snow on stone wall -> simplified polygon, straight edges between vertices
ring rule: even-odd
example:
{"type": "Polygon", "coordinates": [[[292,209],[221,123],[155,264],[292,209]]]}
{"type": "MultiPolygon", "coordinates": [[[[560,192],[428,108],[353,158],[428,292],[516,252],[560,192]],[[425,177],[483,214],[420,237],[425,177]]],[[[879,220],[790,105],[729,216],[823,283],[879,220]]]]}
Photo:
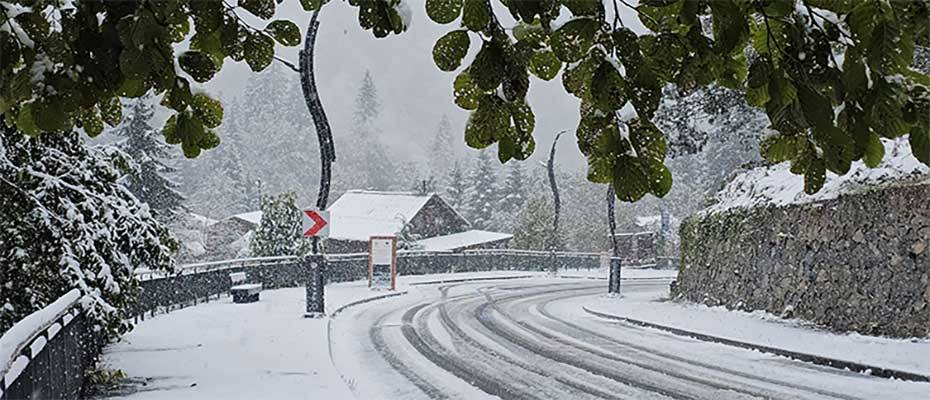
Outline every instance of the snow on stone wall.
{"type": "Polygon", "coordinates": [[[681,229],[681,269],[677,285],[677,295],[687,300],[749,311],[758,310],[806,319],[833,329],[858,331],[867,334],[922,337],[930,334],[930,227],[930,184],[918,183],[863,190],[826,200],[773,207],[735,208],[697,215],[683,222],[681,229]]]}
{"type": "Polygon", "coordinates": [[[930,169],[913,157],[907,136],[893,140],[882,139],[885,149],[885,158],[876,168],[868,168],[861,160],[853,162],[849,172],[841,176],[828,172],[824,187],[817,193],[810,195],[803,192],[804,183],[803,177],[790,172],[790,164],[786,162],[773,166],[756,168],[738,175],[715,196],[718,202],[702,212],[707,213],[723,212],[732,209],[765,206],[782,206],[834,199],[843,194],[853,193],[883,185],[896,184],[902,181],[917,182],[930,182],[930,169]]]}

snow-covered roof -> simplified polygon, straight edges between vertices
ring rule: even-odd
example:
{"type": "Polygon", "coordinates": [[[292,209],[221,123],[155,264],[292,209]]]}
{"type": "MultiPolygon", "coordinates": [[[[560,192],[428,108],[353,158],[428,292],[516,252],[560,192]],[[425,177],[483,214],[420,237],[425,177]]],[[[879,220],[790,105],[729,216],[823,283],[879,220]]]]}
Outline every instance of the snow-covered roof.
{"type": "Polygon", "coordinates": [[[355,190],[350,190],[344,194],[329,207],[331,223],[330,228],[330,238],[338,239],[367,241],[371,236],[386,235],[394,235],[402,229],[404,222],[409,222],[426,204],[435,194],[430,193],[425,195],[408,192],[390,192],[355,190]]]}
{"type": "Polygon", "coordinates": [[[882,138],[885,153],[884,158],[876,168],[869,168],[861,161],[853,161],[849,173],[840,176],[828,171],[823,188],[811,196],[803,191],[804,184],[803,177],[790,173],[790,163],[782,163],[774,166],[751,169],[737,176],[716,195],[717,203],[702,211],[702,213],[715,213],[734,209],[764,206],[780,206],[821,201],[837,198],[840,194],[852,193],[866,188],[904,182],[927,182],[930,178],[930,169],[913,157],[907,136],[891,140],[882,138]]]}
{"type": "Polygon", "coordinates": [[[417,244],[422,247],[422,250],[429,251],[437,251],[454,250],[502,240],[510,239],[514,236],[511,234],[487,231],[479,230],[471,230],[448,235],[429,238],[418,241],[417,244]]]}
{"type": "Polygon", "coordinates": [[[229,218],[234,218],[242,220],[250,223],[255,225],[259,225],[261,221],[262,213],[261,211],[254,211],[250,212],[244,213],[234,215],[229,218]]]}

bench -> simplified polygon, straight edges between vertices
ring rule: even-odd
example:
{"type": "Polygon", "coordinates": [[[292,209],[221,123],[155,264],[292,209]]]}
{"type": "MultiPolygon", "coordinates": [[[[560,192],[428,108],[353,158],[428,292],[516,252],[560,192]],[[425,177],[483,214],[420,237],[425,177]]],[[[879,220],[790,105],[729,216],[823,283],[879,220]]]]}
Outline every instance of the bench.
{"type": "Polygon", "coordinates": [[[250,303],[259,301],[259,295],[263,287],[262,283],[245,283],[247,279],[247,276],[245,272],[230,273],[230,279],[232,283],[232,287],[230,289],[230,294],[232,295],[234,303],[250,303]]]}

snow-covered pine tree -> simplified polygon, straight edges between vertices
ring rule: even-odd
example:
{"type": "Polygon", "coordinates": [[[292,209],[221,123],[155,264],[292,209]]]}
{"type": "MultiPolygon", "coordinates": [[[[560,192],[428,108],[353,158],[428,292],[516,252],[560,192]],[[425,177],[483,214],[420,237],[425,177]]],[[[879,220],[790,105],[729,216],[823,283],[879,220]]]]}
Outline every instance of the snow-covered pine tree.
{"type": "Polygon", "coordinates": [[[459,163],[455,162],[449,172],[447,178],[447,184],[444,191],[444,198],[451,207],[463,215],[467,215],[470,213],[466,210],[467,196],[467,184],[465,174],[459,163]]]}
{"type": "MultiPolygon", "coordinates": [[[[532,197],[527,201],[525,206],[518,216],[514,231],[513,247],[519,249],[544,251],[548,250],[552,228],[552,220],[554,217],[554,209],[552,203],[551,196],[538,195],[532,197]]],[[[558,244],[565,243],[559,237],[558,244]]],[[[559,233],[564,236],[564,231],[559,233]]]]}
{"type": "Polygon", "coordinates": [[[520,209],[526,201],[527,191],[527,178],[521,163],[516,160],[511,160],[501,191],[502,195],[501,204],[502,211],[513,212],[520,209]]]}
{"type": "Polygon", "coordinates": [[[86,297],[82,303],[91,319],[112,337],[131,328],[125,312],[134,301],[139,287],[132,271],[143,268],[159,271],[170,271],[177,244],[165,227],[154,218],[148,205],[141,203],[120,181],[126,171],[131,165],[126,154],[114,147],[90,148],[85,145],[82,135],[75,132],[46,134],[30,138],[6,126],[0,119],[0,252],[0,332],[5,331],[16,321],[56,300],[75,287],[86,297]]]}
{"type": "Polygon", "coordinates": [[[303,251],[306,240],[299,237],[301,225],[300,211],[296,204],[296,194],[292,192],[271,196],[263,196],[261,209],[262,213],[261,222],[254,235],[250,244],[252,256],[259,257],[295,255],[299,254],[303,251]]]}
{"type": "Polygon", "coordinates": [[[169,222],[175,219],[176,213],[181,210],[184,197],[177,189],[179,185],[170,178],[177,171],[164,161],[171,158],[171,148],[166,145],[162,136],[149,124],[154,115],[153,97],[151,93],[130,102],[126,107],[127,112],[120,124],[111,133],[124,138],[117,146],[137,164],[136,173],[129,175],[126,180],[126,187],[140,200],[148,204],[160,221],[169,222]]]}
{"type": "Polygon", "coordinates": [[[455,150],[451,132],[451,123],[447,115],[442,115],[436,130],[436,135],[433,139],[428,152],[429,160],[429,175],[436,177],[442,177],[446,176],[450,168],[456,161],[455,150]]]}
{"type": "Polygon", "coordinates": [[[488,151],[482,149],[478,154],[473,168],[468,179],[467,200],[467,206],[465,209],[471,222],[473,227],[477,229],[485,229],[489,228],[493,212],[499,200],[498,195],[498,185],[494,162],[491,158],[488,151]]]}
{"type": "MultiPolygon", "coordinates": [[[[341,153],[337,150],[338,161],[334,170],[335,192],[351,189],[362,189],[385,190],[390,188],[397,179],[394,175],[396,169],[387,154],[384,146],[380,140],[379,118],[381,111],[381,105],[376,86],[370,72],[366,71],[359,88],[355,101],[350,134],[341,139],[337,137],[337,148],[348,149],[341,153]]],[[[402,186],[407,183],[400,179],[402,186]]]]}

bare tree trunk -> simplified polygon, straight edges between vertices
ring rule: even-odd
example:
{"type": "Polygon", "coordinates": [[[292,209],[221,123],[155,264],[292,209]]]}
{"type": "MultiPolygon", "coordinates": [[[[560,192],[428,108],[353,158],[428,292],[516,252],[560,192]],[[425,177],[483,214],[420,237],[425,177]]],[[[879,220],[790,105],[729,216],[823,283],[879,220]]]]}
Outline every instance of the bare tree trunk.
{"type": "Polygon", "coordinates": [[[550,186],[553,194],[554,210],[553,227],[549,239],[549,249],[551,254],[550,275],[557,275],[558,269],[555,253],[559,246],[558,239],[558,233],[560,213],[561,204],[555,176],[554,165],[554,160],[556,152],[556,145],[560,137],[565,131],[560,131],[555,137],[553,141],[547,166],[550,186]]]}
{"type": "MultiPolygon", "coordinates": [[[[308,109],[313,119],[317,134],[320,148],[321,166],[320,184],[316,206],[322,211],[327,207],[331,181],[332,164],[336,159],[331,129],[321,102],[317,88],[313,68],[313,60],[316,35],[319,25],[318,17],[319,9],[313,13],[308,26],[304,42],[304,48],[299,55],[299,69],[301,80],[301,86],[308,109]]],[[[318,238],[313,237],[313,253],[319,253],[318,238]]]]}

